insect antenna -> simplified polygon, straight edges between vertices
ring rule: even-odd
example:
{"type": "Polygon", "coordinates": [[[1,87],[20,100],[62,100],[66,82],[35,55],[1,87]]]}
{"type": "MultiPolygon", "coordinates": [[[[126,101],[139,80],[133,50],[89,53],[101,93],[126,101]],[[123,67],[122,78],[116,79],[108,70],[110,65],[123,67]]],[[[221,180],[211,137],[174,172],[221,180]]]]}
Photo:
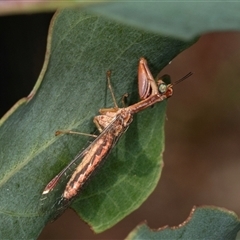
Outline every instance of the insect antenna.
{"type": "Polygon", "coordinates": [[[172,86],[177,84],[183,81],[193,75],[193,74],[194,73],[190,72],[183,77],[171,84],[172,86]]]}

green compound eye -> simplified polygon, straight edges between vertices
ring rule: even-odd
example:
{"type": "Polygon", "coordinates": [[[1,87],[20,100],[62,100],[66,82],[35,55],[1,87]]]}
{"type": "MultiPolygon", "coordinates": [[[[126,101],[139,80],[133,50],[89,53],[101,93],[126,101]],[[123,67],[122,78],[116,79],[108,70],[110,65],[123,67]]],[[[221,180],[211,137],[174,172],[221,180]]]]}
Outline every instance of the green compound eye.
{"type": "Polygon", "coordinates": [[[167,89],[167,85],[165,83],[161,83],[158,87],[160,93],[163,94],[165,93],[167,89]]]}

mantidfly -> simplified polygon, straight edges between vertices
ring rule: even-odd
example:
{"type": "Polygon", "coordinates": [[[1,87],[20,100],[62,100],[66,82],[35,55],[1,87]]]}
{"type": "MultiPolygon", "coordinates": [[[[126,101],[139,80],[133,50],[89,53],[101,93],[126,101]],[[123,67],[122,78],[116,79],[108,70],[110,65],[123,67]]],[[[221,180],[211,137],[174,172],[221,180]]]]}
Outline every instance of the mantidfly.
{"type": "MultiPolygon", "coordinates": [[[[116,101],[110,82],[110,72],[107,73],[108,84],[115,107],[111,108],[99,109],[100,115],[94,117],[94,121],[100,133],[96,138],[86,149],[81,152],[58,174],[48,183],[44,189],[42,194],[45,195],[53,190],[69,168],[73,166],[78,160],[82,160],[75,170],[67,183],[64,191],[58,204],[64,209],[69,205],[92,174],[98,167],[102,163],[123,133],[127,130],[130,124],[133,120],[133,115],[147,108],[172,96],[173,92],[173,85],[177,84],[192,75],[191,72],[182,78],[172,84],[165,84],[161,78],[155,81],[147,65],[147,61],[142,57],[139,62],[138,71],[138,90],[141,101],[127,107],[119,108],[116,101]]],[[[63,133],[77,133],[70,131],[58,131],[56,135],[63,133]]],[[[82,134],[86,136],[91,134],[82,134]]]]}

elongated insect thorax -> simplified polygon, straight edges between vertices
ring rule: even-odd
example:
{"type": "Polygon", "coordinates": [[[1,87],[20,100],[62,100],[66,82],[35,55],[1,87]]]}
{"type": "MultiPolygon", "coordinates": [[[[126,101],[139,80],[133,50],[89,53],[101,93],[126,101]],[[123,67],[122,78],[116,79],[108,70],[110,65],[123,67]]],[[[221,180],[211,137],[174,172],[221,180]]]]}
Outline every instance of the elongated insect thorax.
{"type": "Polygon", "coordinates": [[[131,114],[123,108],[116,113],[116,116],[112,122],[97,138],[94,142],[90,145],[86,154],[68,182],[62,197],[67,200],[71,200],[76,195],[87,180],[100,164],[106,158],[110,151],[116,143],[121,135],[126,131],[129,125],[132,121],[132,114],[131,114]]]}

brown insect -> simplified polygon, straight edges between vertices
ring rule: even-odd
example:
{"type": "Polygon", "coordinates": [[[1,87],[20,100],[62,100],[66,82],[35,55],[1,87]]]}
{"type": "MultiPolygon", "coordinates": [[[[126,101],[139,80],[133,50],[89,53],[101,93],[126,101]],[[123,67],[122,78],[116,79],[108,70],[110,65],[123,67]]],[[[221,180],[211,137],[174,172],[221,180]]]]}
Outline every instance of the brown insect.
{"type": "MultiPolygon", "coordinates": [[[[81,152],[58,174],[47,184],[43,191],[43,196],[53,190],[68,169],[76,163],[76,161],[82,159],[80,163],[76,168],[66,186],[61,198],[61,205],[66,208],[82,188],[82,187],[90,177],[92,174],[105,159],[124,132],[126,131],[133,120],[133,115],[147,108],[172,96],[173,92],[173,84],[167,84],[162,81],[164,80],[158,79],[156,83],[147,65],[147,61],[142,57],[139,62],[138,73],[138,89],[141,101],[127,107],[121,108],[118,107],[110,82],[110,72],[107,73],[108,84],[114,103],[115,107],[111,108],[99,109],[100,115],[94,117],[94,122],[101,133],[96,138],[85,150],[81,152]]],[[[174,83],[175,84],[189,77],[192,73],[186,74],[186,76],[174,83]]],[[[68,133],[77,133],[70,131],[59,131],[55,134],[68,133]]],[[[83,134],[87,136],[91,134],[83,134]]]]}

